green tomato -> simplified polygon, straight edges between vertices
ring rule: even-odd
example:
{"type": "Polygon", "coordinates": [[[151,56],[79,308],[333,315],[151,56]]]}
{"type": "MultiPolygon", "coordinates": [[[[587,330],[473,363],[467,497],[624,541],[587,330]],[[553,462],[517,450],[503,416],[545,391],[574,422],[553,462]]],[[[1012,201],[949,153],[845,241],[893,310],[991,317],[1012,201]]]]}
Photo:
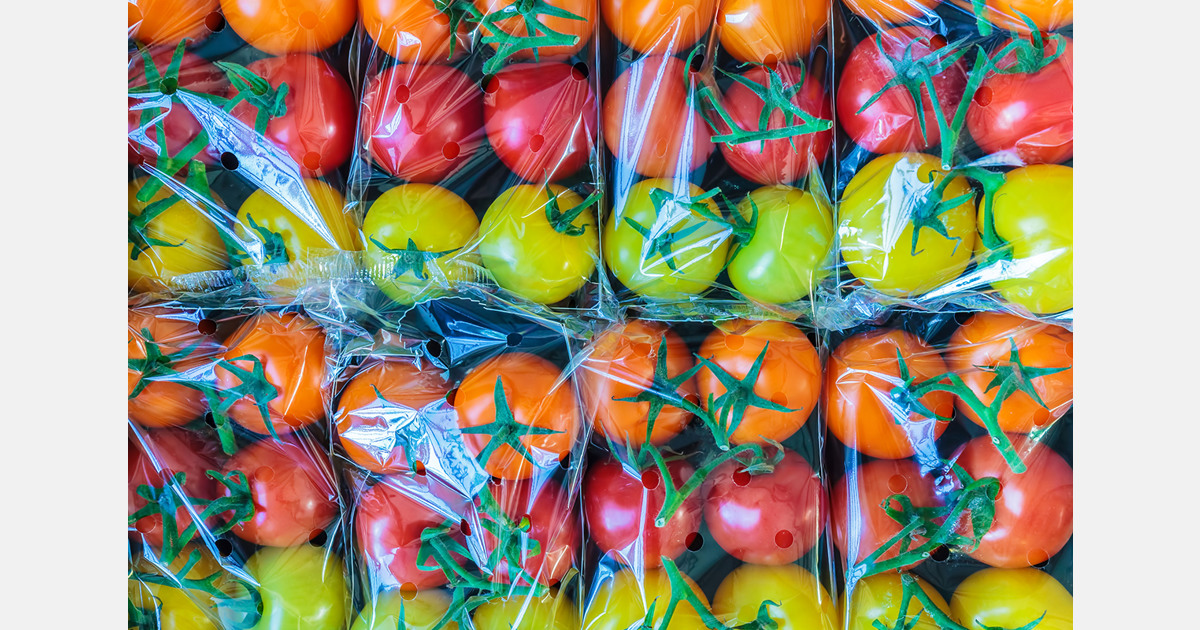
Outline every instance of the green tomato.
{"type": "MultiPolygon", "coordinates": [[[[390,589],[382,592],[366,604],[350,630],[395,630],[400,627],[410,630],[432,630],[450,607],[451,597],[446,591],[439,589],[432,589],[417,591],[402,591],[398,589],[390,589]]],[[[458,630],[458,623],[450,621],[444,626],[444,630],[458,630]]]]}
{"type": "Polygon", "coordinates": [[[253,554],[243,566],[258,585],[263,607],[262,616],[252,630],[338,630],[344,627],[349,597],[342,572],[342,561],[336,554],[312,545],[304,544],[292,547],[263,547],[253,554]]]}
{"type": "Polygon", "coordinates": [[[773,185],[760,188],[750,193],[738,206],[739,213],[749,221],[757,207],[757,222],[753,237],[734,254],[728,265],[728,273],[734,288],[750,299],[773,304],[784,304],[805,298],[828,273],[827,261],[834,239],[832,212],[827,202],[800,189],[784,185],[773,185]]]}

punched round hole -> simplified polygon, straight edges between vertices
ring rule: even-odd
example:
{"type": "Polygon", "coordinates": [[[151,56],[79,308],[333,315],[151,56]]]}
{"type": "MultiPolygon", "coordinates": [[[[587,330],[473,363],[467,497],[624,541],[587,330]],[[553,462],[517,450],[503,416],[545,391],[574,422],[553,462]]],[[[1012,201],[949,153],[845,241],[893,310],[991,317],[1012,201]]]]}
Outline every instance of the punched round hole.
{"type": "Polygon", "coordinates": [[[973,315],[973,313],[967,312],[957,312],[952,315],[954,322],[959,326],[965,325],[970,319],[973,315]]]}
{"type": "Polygon", "coordinates": [[[268,482],[274,478],[274,470],[269,466],[262,466],[254,471],[254,478],[259,481],[268,482]]]}
{"type": "Polygon", "coordinates": [[[206,28],[212,33],[216,33],[222,31],[226,25],[226,21],[221,13],[217,11],[213,11],[206,16],[204,22],[206,28]]]}
{"type": "Polygon", "coordinates": [[[448,25],[450,21],[450,17],[444,13],[439,12],[433,19],[434,23],[439,25],[444,26],[448,25]]]}
{"type": "Polygon", "coordinates": [[[786,530],[779,530],[775,536],[775,544],[780,548],[785,549],[793,546],[794,538],[793,534],[786,530]]]}
{"type": "Polygon", "coordinates": [[[212,428],[216,428],[215,418],[211,412],[205,413],[204,420],[205,424],[212,428]]]}
{"type": "Polygon", "coordinates": [[[256,604],[255,602],[256,609],[256,613],[261,617],[264,611],[264,604],[262,598],[256,598],[256,604]]]}
{"type": "Polygon", "coordinates": [[[316,152],[307,152],[302,159],[304,165],[308,170],[315,171],[321,168],[321,155],[316,152]]]}
{"type": "Polygon", "coordinates": [[[632,342],[630,347],[632,356],[641,357],[648,357],[652,356],[656,357],[657,350],[655,346],[649,343],[641,342],[632,342]]]}
{"type": "Polygon", "coordinates": [[[950,551],[948,547],[944,545],[941,545],[930,552],[930,558],[936,562],[944,562],[949,559],[950,551]]]}
{"type": "Polygon", "coordinates": [[[1066,352],[1067,357],[1073,359],[1073,340],[1067,342],[1065,349],[1065,354],[1066,352]]]}
{"type": "Polygon", "coordinates": [[[570,470],[572,466],[572,461],[570,457],[565,453],[561,460],[560,458],[558,463],[561,469],[566,470],[570,470]]]}
{"type": "Polygon", "coordinates": [[[506,342],[509,347],[514,347],[518,346],[522,342],[523,338],[520,333],[513,332],[508,334],[506,338],[506,342]]]}
{"type": "Polygon", "coordinates": [[[657,13],[661,16],[667,16],[674,7],[674,2],[659,2],[657,8],[657,13]]]}
{"type": "Polygon", "coordinates": [[[1038,568],[1044,568],[1048,565],[1049,555],[1045,550],[1038,548],[1030,550],[1027,554],[1027,561],[1030,566],[1038,568]]]}
{"type": "Polygon", "coordinates": [[[531,152],[538,152],[542,147],[545,141],[544,137],[540,134],[535,134],[530,138],[528,143],[528,147],[531,152]]]}
{"type": "Polygon", "coordinates": [[[162,94],[171,95],[175,93],[178,87],[178,82],[176,78],[170,77],[162,79],[159,83],[159,90],[162,94]]]}
{"type": "Polygon", "coordinates": [[[930,44],[930,49],[935,51],[939,50],[947,45],[947,40],[941,35],[935,35],[929,40],[930,44]]]}
{"type": "Polygon", "coordinates": [[[576,80],[586,80],[590,75],[590,70],[587,64],[581,61],[575,63],[572,67],[572,78],[576,80]]]}
{"type": "Polygon", "coordinates": [[[443,147],[442,152],[445,159],[452,160],[458,157],[461,150],[459,144],[454,142],[447,142],[443,147]]]}
{"type": "Polygon", "coordinates": [[[230,152],[223,152],[220,157],[220,161],[223,167],[231,171],[237,170],[239,163],[237,156],[230,152]]]}
{"type": "Polygon", "coordinates": [[[425,352],[428,357],[440,357],[443,349],[439,341],[434,340],[425,341],[425,352]]]}
{"type": "Polygon", "coordinates": [[[402,584],[400,588],[402,598],[407,601],[410,601],[416,597],[418,590],[413,582],[407,582],[402,584]]]}
{"type": "Polygon", "coordinates": [[[718,26],[724,26],[726,23],[726,19],[725,14],[722,12],[717,14],[716,22],[718,26]]]}
{"type": "Polygon", "coordinates": [[[702,54],[696,54],[691,60],[689,66],[689,71],[693,73],[700,71],[704,64],[705,60],[705,56],[702,54]]]}
{"type": "Polygon", "coordinates": [[[904,493],[908,486],[908,481],[904,476],[897,474],[891,476],[887,482],[889,491],[894,494],[904,493]]]}
{"type": "Polygon", "coordinates": [[[454,405],[455,397],[457,392],[457,388],[453,388],[448,392],[446,396],[446,403],[452,406],[454,405]]]}
{"type": "Polygon", "coordinates": [[[667,141],[663,139],[659,139],[654,146],[654,153],[655,157],[660,158],[665,157],[667,150],[667,141]]]}
{"type": "Polygon", "coordinates": [[[159,524],[156,519],[146,518],[142,518],[137,521],[135,525],[135,530],[142,534],[149,534],[155,531],[159,528],[159,524]]]}
{"type": "Polygon", "coordinates": [[[773,403],[782,407],[789,407],[788,402],[788,398],[786,392],[776,392],[769,397],[769,400],[773,403]]]}
{"type": "Polygon", "coordinates": [[[704,537],[698,532],[692,532],[686,537],[685,542],[687,549],[694,552],[701,550],[704,543],[704,537]]]}
{"type": "Polygon", "coordinates": [[[499,89],[499,81],[493,76],[485,76],[483,82],[485,94],[495,94],[499,89]]]}
{"type": "Polygon", "coordinates": [[[974,96],[973,100],[976,105],[983,107],[988,106],[992,100],[993,96],[993,92],[991,88],[987,86],[982,86],[977,91],[974,96]]]}
{"type": "Polygon", "coordinates": [[[778,63],[778,59],[776,55],[772,53],[767,55],[764,60],[763,64],[771,68],[775,68],[778,63]]]}
{"type": "Polygon", "coordinates": [[[394,97],[397,102],[403,104],[409,100],[410,96],[410,90],[408,86],[402,84],[396,86],[393,92],[394,97]]]}
{"type": "Polygon", "coordinates": [[[143,166],[146,162],[146,158],[142,154],[138,153],[134,156],[133,162],[132,162],[135,167],[143,166]]]}
{"type": "Polygon", "coordinates": [[[998,483],[995,498],[996,501],[1000,501],[1003,495],[1004,487],[1002,483],[998,483]]]}
{"type": "Polygon", "coordinates": [[[747,470],[743,469],[737,469],[732,475],[732,479],[735,484],[740,487],[744,487],[750,482],[751,476],[747,470]]]}
{"type": "Polygon", "coordinates": [[[741,335],[728,335],[725,340],[726,346],[731,350],[739,350],[744,346],[745,340],[741,335]]]}
{"type": "Polygon", "coordinates": [[[657,471],[647,470],[641,474],[641,482],[644,488],[650,490],[656,489],[659,485],[661,481],[657,471]]]}
{"type": "Polygon", "coordinates": [[[323,547],[328,540],[328,535],[324,529],[318,529],[313,532],[308,543],[315,547],[323,547]]]}
{"type": "Polygon", "coordinates": [[[311,11],[304,11],[299,18],[299,23],[303,28],[311,30],[316,28],[320,22],[315,12],[311,11]]]}
{"type": "Polygon", "coordinates": [[[232,553],[233,549],[232,543],[224,539],[218,539],[215,544],[218,552],[221,557],[228,557],[232,553]]]}
{"type": "Polygon", "coordinates": [[[1033,413],[1033,420],[1034,426],[1040,427],[1049,424],[1051,417],[1050,411],[1039,406],[1033,413]]]}
{"type": "Polygon", "coordinates": [[[418,460],[414,462],[413,469],[414,473],[420,476],[424,476],[426,473],[426,468],[422,461],[418,460]]]}
{"type": "Polygon", "coordinates": [[[464,519],[461,519],[459,527],[460,531],[463,535],[468,537],[471,536],[471,528],[468,522],[464,519]]]}
{"type": "Polygon", "coordinates": [[[203,335],[212,336],[216,331],[216,324],[212,319],[204,318],[197,323],[197,332],[203,335]]]}

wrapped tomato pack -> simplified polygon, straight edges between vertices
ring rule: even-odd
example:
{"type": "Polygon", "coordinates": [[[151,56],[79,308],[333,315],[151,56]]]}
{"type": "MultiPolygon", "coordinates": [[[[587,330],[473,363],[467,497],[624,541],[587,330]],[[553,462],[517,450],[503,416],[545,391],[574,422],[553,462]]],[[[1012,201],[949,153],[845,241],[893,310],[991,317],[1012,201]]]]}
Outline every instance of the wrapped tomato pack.
{"type": "Polygon", "coordinates": [[[896,628],[947,629],[1009,628],[1068,629],[1072,628],[1072,368],[1073,336],[1066,328],[998,312],[929,313],[899,310],[880,326],[864,326],[823,336],[828,352],[822,396],[831,478],[831,529],[844,582],[840,607],[844,629],[896,628]]]}

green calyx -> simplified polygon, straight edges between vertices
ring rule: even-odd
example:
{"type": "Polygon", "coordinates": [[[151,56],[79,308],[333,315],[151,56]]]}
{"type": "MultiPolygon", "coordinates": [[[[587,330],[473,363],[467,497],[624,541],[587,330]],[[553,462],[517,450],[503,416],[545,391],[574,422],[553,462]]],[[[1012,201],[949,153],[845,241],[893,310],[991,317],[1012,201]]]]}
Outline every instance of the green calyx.
{"type": "Polygon", "coordinates": [[[600,191],[594,192],[579,204],[566,210],[562,210],[555,195],[547,183],[544,188],[548,198],[545,213],[547,221],[556,232],[574,237],[583,235],[586,231],[586,225],[575,225],[574,223],[583,212],[596,204],[602,199],[603,195],[600,191]]]}
{"type": "Polygon", "coordinates": [[[233,471],[226,475],[209,469],[207,476],[221,483],[228,491],[229,495],[210,500],[187,496],[183,492],[183,487],[186,482],[186,473],[178,472],[164,486],[139,485],[135,492],[148,503],[128,517],[129,525],[133,526],[137,521],[148,516],[158,515],[162,518],[163,546],[159,556],[160,563],[171,564],[198,533],[199,523],[203,523],[219,515],[225,515],[223,524],[212,529],[210,534],[217,536],[225,534],[238,524],[252,519],[254,515],[253,497],[245,474],[241,471],[233,471]],[[195,508],[202,508],[189,525],[181,530],[176,516],[179,509],[186,505],[195,508]]]}
{"type": "Polygon", "coordinates": [[[411,274],[418,280],[425,281],[429,279],[426,269],[427,263],[455,252],[462,248],[454,248],[438,252],[432,251],[424,251],[417,246],[413,239],[409,238],[404,248],[389,248],[372,236],[368,240],[385,253],[397,257],[391,273],[394,278],[400,278],[407,274],[411,274]]]}
{"type": "MultiPolygon", "coordinates": [[[[654,426],[663,408],[669,406],[696,414],[702,414],[703,410],[679,392],[679,388],[693,377],[703,367],[698,364],[674,377],[669,376],[667,364],[667,356],[666,337],[660,340],[651,384],[638,394],[632,397],[613,398],[614,401],[621,402],[649,403],[646,432],[644,444],[650,445],[654,426]]],[[[635,462],[639,468],[643,462],[638,458],[635,462]]]]}
{"type": "Polygon", "coordinates": [[[675,486],[665,459],[657,448],[647,445],[643,451],[649,454],[662,478],[665,495],[663,505],[655,519],[655,527],[664,527],[692,493],[698,490],[711,473],[718,467],[728,461],[737,460],[748,473],[753,475],[770,473],[783,457],[783,447],[777,443],[771,442],[775,449],[774,454],[768,456],[761,445],[753,443],[745,444],[722,451],[696,470],[679,488],[675,486]]]}
{"type": "Polygon", "coordinates": [[[248,399],[256,406],[265,425],[273,439],[280,440],[270,417],[269,403],[279,397],[280,392],[267,378],[261,361],[257,356],[248,354],[228,360],[222,359],[217,365],[226,370],[239,380],[238,385],[218,392],[214,387],[210,392],[210,401],[216,427],[224,450],[228,455],[237,450],[228,413],[237,400],[248,399]],[[237,361],[249,361],[253,366],[248,370],[233,364],[237,361]]]}
{"type": "Polygon", "coordinates": [[[671,271],[678,271],[674,245],[696,232],[708,222],[717,222],[728,228],[729,224],[720,219],[714,220],[715,216],[704,202],[717,196],[721,191],[717,188],[695,197],[687,197],[685,201],[676,198],[671,192],[654,187],[648,194],[655,209],[655,221],[662,215],[668,204],[678,205],[690,211],[691,216],[703,219],[674,231],[668,229],[657,235],[652,234],[653,225],[647,228],[628,216],[623,217],[624,221],[646,241],[646,245],[643,249],[643,261],[648,262],[654,255],[658,255],[671,271]]]}
{"type": "Polygon", "coordinates": [[[897,621],[891,627],[878,619],[872,621],[872,627],[878,630],[912,630],[925,614],[941,630],[1032,630],[1038,626],[1045,617],[1045,612],[1035,620],[1018,628],[1007,628],[988,626],[976,621],[976,628],[971,628],[958,624],[944,611],[940,609],[924,591],[915,577],[906,573],[900,573],[902,591],[897,621]],[[909,609],[914,598],[919,602],[923,609],[909,619],[909,609]]]}
{"type": "MultiPolygon", "coordinates": [[[[247,214],[246,217],[252,231],[257,234],[263,245],[262,252],[263,261],[262,265],[288,264],[290,260],[282,234],[271,230],[267,227],[258,225],[251,214],[247,214]]],[[[247,252],[240,258],[244,261],[249,260],[253,263],[253,257],[247,252]]]]}
{"type": "MultiPolygon", "coordinates": [[[[186,577],[201,559],[201,552],[194,548],[182,568],[174,574],[164,567],[170,562],[162,561],[162,571],[167,575],[139,572],[133,572],[130,577],[142,583],[202,592],[212,597],[217,608],[228,613],[222,616],[225,627],[231,630],[244,630],[254,627],[261,618],[263,603],[261,595],[255,586],[241,578],[232,577],[230,585],[245,594],[233,595],[220,588],[216,582],[226,573],[218,571],[201,578],[190,578],[186,577]]],[[[130,601],[131,614],[134,607],[130,601]]]]}
{"type": "Polygon", "coordinates": [[[800,67],[801,79],[792,86],[785,86],[781,77],[775,70],[764,64],[753,63],[748,65],[761,66],[768,74],[767,84],[763,85],[742,75],[720,70],[727,77],[751,91],[763,102],[756,129],[744,129],[734,121],[712,87],[705,85],[697,91],[698,101],[706,104],[701,113],[713,134],[712,141],[730,146],[750,142],[760,142],[760,151],[768,140],[787,138],[795,151],[795,138],[832,129],[832,121],[812,115],[794,103],[792,99],[803,89],[807,76],[804,68],[800,67]],[[770,118],[776,111],[781,112],[784,118],[784,127],[770,128],[770,118]],[[709,116],[709,109],[719,117],[723,125],[719,125],[709,116]]]}
{"type": "Polygon", "coordinates": [[[528,449],[521,441],[521,437],[556,434],[561,433],[561,431],[524,424],[516,421],[507,400],[501,377],[497,377],[494,389],[495,420],[482,425],[460,429],[463,434],[491,436],[488,442],[476,458],[485,465],[500,446],[507,445],[532,465],[537,465],[528,449]]]}
{"type": "Polygon", "coordinates": [[[923,86],[926,91],[939,128],[944,132],[948,125],[942,110],[933,81],[933,77],[951,68],[968,50],[962,43],[944,46],[920,58],[913,58],[913,46],[920,42],[930,43],[923,37],[917,38],[907,44],[903,53],[898,57],[891,56],[884,47],[882,35],[875,35],[875,42],[881,55],[891,64],[894,75],[881,89],[873,94],[856,113],[861,114],[892,88],[901,87],[908,93],[914,106],[923,140],[927,138],[925,112],[922,103],[925,97],[921,94],[923,86]]]}
{"type": "Polygon", "coordinates": [[[579,41],[579,36],[559,32],[546,26],[543,18],[550,17],[580,21],[587,21],[584,17],[555,6],[544,0],[517,0],[511,4],[497,11],[478,17],[480,25],[488,32],[481,39],[481,43],[494,45],[497,53],[484,63],[483,73],[492,74],[499,70],[507,59],[523,50],[532,49],[534,59],[539,61],[539,47],[575,46],[579,41]],[[527,35],[518,35],[507,32],[497,25],[501,21],[520,18],[527,35]]]}
{"type": "Polygon", "coordinates": [[[271,119],[285,115],[287,111],[286,102],[289,86],[282,82],[278,87],[274,87],[266,80],[239,64],[219,60],[215,65],[225,72],[230,81],[238,91],[224,103],[223,108],[228,112],[242,102],[247,102],[256,109],[256,114],[254,128],[257,133],[264,134],[271,119]]]}
{"type": "MultiPolygon", "coordinates": [[[[148,328],[142,328],[140,332],[145,348],[145,358],[128,360],[129,369],[139,372],[139,378],[128,398],[132,399],[141,394],[150,383],[156,380],[170,380],[161,377],[168,377],[179,373],[174,367],[176,362],[192,354],[200,346],[199,341],[173,353],[163,353],[160,344],[155,341],[152,334],[148,328]]],[[[186,381],[171,381],[178,382],[186,386],[192,386],[186,381]]]]}
{"type": "Polygon", "coordinates": [[[793,409],[766,399],[753,391],[770,345],[767,341],[744,378],[736,378],[717,363],[709,358],[696,355],[700,365],[710,370],[726,390],[720,397],[710,394],[706,407],[712,413],[700,416],[709,424],[717,441],[718,447],[726,451],[729,447],[729,440],[740,425],[747,409],[751,407],[782,412],[796,412],[802,409],[793,409]]]}
{"type": "Polygon", "coordinates": [[[745,623],[736,625],[728,625],[720,621],[690,587],[675,563],[670,557],[661,557],[663,569],[669,581],[670,595],[663,617],[655,627],[654,618],[657,601],[651,602],[647,609],[647,613],[640,628],[648,630],[664,630],[668,627],[676,609],[681,602],[689,603],[704,625],[710,630],[777,630],[779,626],[777,621],[770,616],[770,607],[778,607],[780,603],[766,599],[760,603],[755,619],[745,623]]]}

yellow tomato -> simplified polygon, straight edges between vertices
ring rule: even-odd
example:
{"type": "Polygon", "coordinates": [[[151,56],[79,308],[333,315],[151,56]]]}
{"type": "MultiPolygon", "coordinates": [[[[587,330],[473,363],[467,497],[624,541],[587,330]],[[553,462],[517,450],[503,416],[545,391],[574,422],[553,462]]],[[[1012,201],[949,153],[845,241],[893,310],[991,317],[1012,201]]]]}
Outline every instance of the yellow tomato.
{"type": "MultiPolygon", "coordinates": [[[[170,577],[157,565],[140,554],[134,559],[128,584],[128,597],[133,606],[149,611],[158,608],[160,630],[220,630],[213,596],[203,591],[150,583],[139,580],[133,573],[170,577]]],[[[206,548],[188,545],[168,567],[173,576],[184,567],[193,550],[201,550],[200,559],[184,577],[188,579],[201,579],[221,571],[221,567],[206,548]]],[[[224,581],[218,578],[217,583],[219,589],[224,581]]]]}
{"type": "Polygon", "coordinates": [[[814,287],[828,274],[828,261],[834,234],[832,212],[827,202],[800,189],[782,185],[762,187],[750,193],[737,207],[743,218],[750,219],[755,205],[758,211],[756,228],[753,236],[731,259],[728,266],[729,277],[734,287],[748,298],[762,302],[777,304],[793,302],[809,295],[814,287]]]}
{"type": "MultiPolygon", "coordinates": [[[[703,630],[707,628],[700,616],[690,603],[681,600],[668,623],[664,627],[662,622],[671,597],[671,586],[667,573],[661,569],[646,570],[641,580],[632,569],[625,569],[602,583],[585,615],[582,626],[584,630],[624,630],[639,626],[645,621],[650,607],[654,606],[652,630],[703,630]]],[[[699,601],[708,606],[707,599],[694,581],[684,575],[684,579],[699,601]]]]}
{"type": "Polygon", "coordinates": [[[262,547],[246,561],[244,567],[258,585],[263,604],[262,616],[252,630],[278,630],[296,628],[308,630],[341,630],[345,624],[345,614],[349,598],[344,579],[342,561],[337,555],[323,548],[304,544],[292,547],[262,547]]]}
{"type": "MultiPolygon", "coordinates": [[[[380,593],[366,604],[353,624],[350,630],[395,630],[400,627],[410,630],[432,630],[450,607],[451,597],[446,591],[438,589],[405,592],[398,589],[389,589],[380,593]]],[[[458,624],[450,620],[443,628],[447,630],[458,630],[458,624]]]]}
{"type": "Polygon", "coordinates": [[[575,605],[568,596],[558,594],[557,589],[552,589],[548,594],[539,598],[514,596],[510,598],[496,599],[485,603],[475,610],[472,619],[476,630],[578,630],[580,626],[580,618],[575,605]]]}
{"type": "Polygon", "coordinates": [[[229,265],[227,253],[215,223],[205,212],[180,199],[148,220],[144,226],[134,225],[147,207],[172,195],[171,190],[164,186],[146,203],[139,202],[135,196],[146,182],[146,178],[139,178],[129,184],[130,241],[128,245],[128,287],[137,293],[166,289],[174,277],[186,274],[227,269],[229,265]]]}
{"type": "Polygon", "coordinates": [[[1036,630],[1071,630],[1073,626],[1073,599],[1070,593],[1049,574],[1033,568],[1007,569],[990,568],[978,571],[964,580],[952,595],[950,605],[953,616],[965,626],[973,628],[990,627],[1019,628],[1041,618],[1036,630]]]}
{"type": "Polygon", "coordinates": [[[810,572],[794,563],[774,566],[743,564],[728,574],[718,587],[712,605],[714,614],[727,625],[742,625],[755,620],[763,603],[769,601],[767,613],[778,625],[778,630],[834,630],[837,626],[837,614],[832,597],[810,572]]]}
{"type": "MultiPolygon", "coordinates": [[[[874,624],[877,620],[889,628],[895,627],[903,600],[903,588],[900,574],[893,572],[873,575],[856,582],[848,607],[846,603],[846,593],[842,593],[840,609],[846,612],[848,621],[843,630],[877,630],[874,624]]],[[[916,621],[910,630],[941,630],[939,624],[934,621],[917,598],[912,596],[909,601],[905,623],[916,621]]],[[[942,595],[927,582],[913,575],[921,589],[943,613],[948,613],[949,608],[942,595]]]]}

